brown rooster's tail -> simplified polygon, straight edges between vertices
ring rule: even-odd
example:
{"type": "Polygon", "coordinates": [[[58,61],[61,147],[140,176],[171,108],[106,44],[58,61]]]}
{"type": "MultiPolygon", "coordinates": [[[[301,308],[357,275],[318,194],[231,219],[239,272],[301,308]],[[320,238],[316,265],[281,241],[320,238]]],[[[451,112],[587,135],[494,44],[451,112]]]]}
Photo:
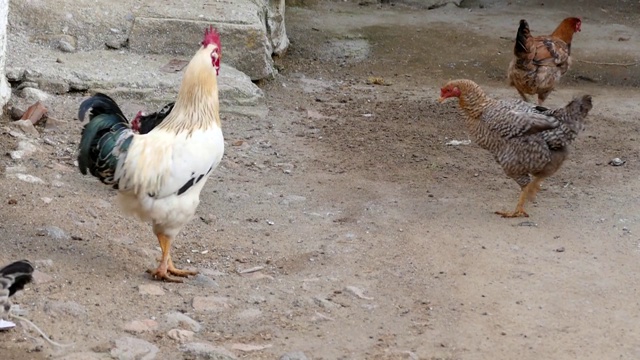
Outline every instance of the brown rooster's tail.
{"type": "Polygon", "coordinates": [[[514,50],[514,55],[519,58],[526,56],[529,52],[527,45],[527,41],[531,36],[529,26],[526,20],[522,19],[519,26],[517,33],[515,45],[514,50]]]}

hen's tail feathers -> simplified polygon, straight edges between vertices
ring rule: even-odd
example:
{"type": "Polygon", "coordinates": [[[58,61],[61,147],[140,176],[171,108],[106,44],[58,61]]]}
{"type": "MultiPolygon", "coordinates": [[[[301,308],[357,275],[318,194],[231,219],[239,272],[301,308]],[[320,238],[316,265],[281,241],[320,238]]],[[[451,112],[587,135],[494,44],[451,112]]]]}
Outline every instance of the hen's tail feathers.
{"type": "Polygon", "coordinates": [[[93,117],[103,114],[112,114],[120,116],[125,119],[125,117],[121,110],[115,101],[111,98],[105,94],[101,93],[96,93],[95,95],[89,98],[82,102],[79,108],[78,116],[78,120],[82,122],[86,121],[85,116],[88,114],[90,120],[93,117]]]}
{"type": "Polygon", "coordinates": [[[147,115],[141,115],[138,119],[139,123],[138,130],[140,134],[145,134],[151,131],[165,119],[173,109],[175,102],[171,102],[163,107],[160,111],[147,115]]]}
{"type": "Polygon", "coordinates": [[[514,48],[514,55],[519,58],[524,57],[529,53],[529,49],[527,47],[527,41],[530,36],[530,31],[529,26],[526,20],[522,19],[519,26],[517,33],[516,40],[514,48]]]}
{"type": "Polygon", "coordinates": [[[79,111],[79,119],[84,120],[84,116],[88,113],[89,122],[83,128],[78,157],[79,168],[82,174],[89,172],[103,183],[117,187],[117,180],[115,174],[119,155],[127,150],[134,134],[129,123],[116,103],[110,98],[103,94],[97,94],[81,103],[79,111]]]}
{"type": "Polygon", "coordinates": [[[21,260],[10,264],[0,269],[0,302],[2,302],[3,295],[8,298],[18,291],[24,288],[26,284],[32,281],[32,274],[34,270],[34,266],[27,260],[21,260]]]}
{"type": "Polygon", "coordinates": [[[574,140],[577,136],[585,128],[585,119],[593,106],[590,94],[575,98],[563,108],[550,111],[552,116],[556,117],[561,123],[560,127],[544,132],[543,135],[550,148],[557,149],[565,147],[574,140]]]}

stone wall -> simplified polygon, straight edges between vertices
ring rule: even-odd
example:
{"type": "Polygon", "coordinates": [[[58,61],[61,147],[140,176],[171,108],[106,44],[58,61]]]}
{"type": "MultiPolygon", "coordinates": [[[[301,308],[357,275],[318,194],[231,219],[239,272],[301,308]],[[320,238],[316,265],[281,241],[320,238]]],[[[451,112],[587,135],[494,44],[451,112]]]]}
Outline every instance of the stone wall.
{"type": "Polygon", "coordinates": [[[8,101],[11,95],[11,90],[5,75],[5,69],[7,54],[7,44],[8,22],[8,18],[9,0],[0,0],[0,106],[4,106],[8,101]]]}

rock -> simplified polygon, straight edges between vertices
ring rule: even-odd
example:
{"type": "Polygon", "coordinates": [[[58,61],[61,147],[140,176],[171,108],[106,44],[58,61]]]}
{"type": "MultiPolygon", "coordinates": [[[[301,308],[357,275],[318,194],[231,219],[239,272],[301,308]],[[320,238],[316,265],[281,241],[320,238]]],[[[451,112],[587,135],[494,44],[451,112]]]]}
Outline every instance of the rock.
{"type": "Polygon", "coordinates": [[[172,339],[177,341],[182,344],[183,343],[189,342],[193,340],[195,333],[192,331],[181,329],[172,329],[167,332],[167,336],[172,339]]]}
{"type": "Polygon", "coordinates": [[[16,176],[15,177],[20,180],[28,183],[37,184],[45,184],[44,180],[35,176],[27,174],[23,174],[19,173],[14,175],[16,176]]]}
{"type": "Polygon", "coordinates": [[[313,302],[320,307],[329,309],[337,307],[338,305],[321,295],[312,298],[313,302]]]}
{"type": "Polygon", "coordinates": [[[25,82],[21,82],[16,88],[16,90],[22,90],[29,87],[32,88],[38,89],[39,87],[37,82],[33,81],[23,81],[25,82]]]}
{"type": "Polygon", "coordinates": [[[28,183],[37,184],[45,184],[44,180],[35,176],[27,174],[17,173],[19,174],[15,174],[15,177],[20,180],[28,183]]]}
{"type": "Polygon", "coordinates": [[[218,283],[214,280],[206,275],[199,274],[198,273],[193,280],[193,284],[195,285],[204,287],[209,288],[214,288],[219,287],[218,283]]]}
{"type": "Polygon", "coordinates": [[[87,84],[82,82],[78,82],[74,81],[69,83],[70,89],[70,90],[78,92],[88,91],[87,90],[91,87],[87,84]]]}
{"type": "Polygon", "coordinates": [[[237,359],[233,353],[222,347],[215,346],[211,344],[207,343],[188,343],[180,346],[180,351],[184,352],[191,356],[190,359],[193,358],[197,360],[233,360],[237,359]]]}
{"type": "Polygon", "coordinates": [[[110,355],[92,352],[77,352],[79,353],[75,353],[64,355],[61,357],[57,357],[54,359],[59,360],[104,360],[111,359],[110,355]]]}
{"type": "Polygon", "coordinates": [[[265,349],[270,348],[274,345],[271,344],[259,345],[252,344],[234,343],[236,344],[232,344],[231,348],[235,350],[238,350],[242,352],[249,352],[260,351],[265,349]]]}
{"type": "Polygon", "coordinates": [[[616,166],[621,166],[625,164],[627,162],[619,158],[615,158],[609,161],[609,165],[616,166]]]}
{"type": "Polygon", "coordinates": [[[463,0],[393,0],[393,2],[402,3],[413,6],[423,9],[434,9],[445,6],[451,4],[459,7],[463,0]]]}
{"type": "Polygon", "coordinates": [[[60,188],[65,186],[65,183],[61,181],[57,180],[54,180],[50,182],[53,187],[60,188]]]}
{"type": "Polygon", "coordinates": [[[197,321],[182,313],[178,312],[173,312],[165,315],[166,320],[166,324],[170,327],[174,328],[176,327],[185,328],[197,333],[201,330],[202,326],[197,321]]]}
{"type": "Polygon", "coordinates": [[[38,88],[48,93],[58,94],[59,95],[69,93],[70,87],[68,83],[64,81],[44,78],[37,79],[38,88]]]}
{"type": "Polygon", "coordinates": [[[54,118],[47,116],[45,124],[45,131],[48,132],[55,130],[56,130],[61,126],[67,123],[68,122],[64,121],[54,118]]]}
{"type": "Polygon", "coordinates": [[[0,26],[0,43],[0,108],[4,108],[11,97],[11,87],[5,76],[5,69],[7,62],[7,57],[8,53],[7,48],[7,38],[12,37],[8,34],[10,26],[8,25],[9,7],[9,1],[2,1],[0,4],[0,22],[3,26],[0,26]]]}
{"type": "Polygon", "coordinates": [[[139,293],[143,295],[147,295],[160,296],[165,294],[164,290],[159,286],[154,284],[143,284],[138,286],[139,293]]]}
{"type": "Polygon", "coordinates": [[[282,355],[279,359],[280,360],[309,360],[309,359],[303,352],[297,351],[295,352],[290,352],[282,355]]]}
{"type": "Polygon", "coordinates": [[[272,50],[272,54],[279,56],[283,55],[290,43],[286,33],[285,20],[285,0],[263,0],[267,5],[267,31],[268,37],[271,43],[272,50]]]}
{"type": "Polygon", "coordinates": [[[34,263],[36,266],[37,267],[41,267],[45,268],[52,267],[53,265],[53,260],[49,259],[37,259],[39,260],[35,260],[34,263]]]}
{"type": "Polygon", "coordinates": [[[293,195],[287,195],[289,196],[285,196],[283,200],[282,199],[281,204],[285,205],[289,205],[293,203],[301,203],[306,201],[308,199],[307,198],[303,196],[293,195]]]}
{"type": "Polygon", "coordinates": [[[250,308],[243,311],[237,314],[238,319],[254,319],[262,315],[262,311],[258,309],[254,308],[250,308]]]}
{"type": "Polygon", "coordinates": [[[73,301],[48,301],[44,306],[44,311],[48,314],[55,317],[63,315],[74,317],[78,317],[86,315],[86,309],[84,306],[73,301]]]}
{"type": "Polygon", "coordinates": [[[114,341],[114,347],[111,349],[110,354],[114,359],[123,360],[151,360],[155,359],[159,349],[158,347],[144,340],[131,337],[122,337],[114,341]]]}
{"type": "Polygon", "coordinates": [[[136,17],[129,34],[129,46],[131,50],[140,53],[171,53],[190,56],[194,53],[193,45],[201,41],[204,28],[212,24],[223,35],[223,49],[225,62],[245,73],[254,81],[272,76],[276,73],[271,56],[274,52],[274,44],[280,53],[289,45],[284,28],[284,0],[273,1],[278,5],[269,8],[269,0],[235,0],[231,2],[209,2],[205,16],[199,7],[171,6],[159,7],[151,3],[144,4],[138,12],[145,15],[136,17]],[[272,39],[270,30],[274,30],[272,39]],[[271,26],[278,23],[282,26],[271,26]]]}
{"type": "Polygon", "coordinates": [[[49,97],[49,95],[41,90],[30,87],[28,87],[21,90],[21,96],[30,102],[42,101],[46,101],[49,97]]]}
{"type": "Polygon", "coordinates": [[[345,292],[350,294],[360,299],[369,300],[374,300],[372,299],[374,298],[365,296],[363,290],[357,287],[353,286],[348,286],[344,288],[345,292]]]}
{"type": "Polygon", "coordinates": [[[218,85],[220,93],[220,104],[228,106],[256,106],[264,104],[264,92],[252,82],[250,77],[232,66],[221,66],[218,85]]]}
{"type": "Polygon", "coordinates": [[[105,42],[105,46],[109,49],[111,49],[115,50],[120,49],[123,45],[123,41],[120,40],[116,38],[115,38],[105,42]]]}
{"type": "Polygon", "coordinates": [[[192,305],[195,311],[210,312],[219,312],[223,311],[232,307],[232,306],[229,302],[228,298],[223,297],[209,296],[195,296],[192,302],[192,305]]]}
{"type": "Polygon", "coordinates": [[[42,197],[41,200],[46,204],[47,204],[51,203],[53,199],[49,197],[42,197]]]}
{"type": "Polygon", "coordinates": [[[70,239],[69,235],[66,234],[61,228],[54,226],[46,226],[46,227],[38,229],[36,233],[36,235],[41,236],[46,236],[59,240],[66,240],[70,239]]]}
{"type": "Polygon", "coordinates": [[[7,174],[11,174],[22,173],[26,171],[27,170],[25,166],[19,165],[15,166],[9,166],[5,168],[5,173],[7,174]]]}
{"type": "Polygon", "coordinates": [[[34,270],[33,275],[32,273],[33,279],[35,284],[44,284],[49,283],[54,281],[53,277],[45,273],[38,270],[34,270]]]}
{"type": "MultiPolygon", "coordinates": [[[[35,137],[39,137],[40,135],[33,125],[33,123],[27,119],[23,120],[19,120],[11,122],[10,124],[15,127],[20,129],[23,132],[28,135],[35,137]]],[[[33,152],[35,152],[36,147],[32,144],[29,144],[32,146],[25,145],[23,146],[28,146],[29,148],[33,148],[33,152]]]]}
{"type": "MultiPolygon", "coordinates": [[[[14,160],[26,159],[27,158],[37,151],[37,147],[29,141],[22,140],[17,143],[17,149],[9,153],[11,158],[14,160]]],[[[23,120],[28,122],[28,120],[23,120]]]]}
{"type": "Polygon", "coordinates": [[[16,106],[11,106],[10,112],[10,116],[12,120],[16,121],[17,120],[21,120],[22,116],[23,116],[25,111],[22,109],[16,106]]]}
{"type": "Polygon", "coordinates": [[[8,81],[15,82],[19,82],[23,80],[24,78],[25,73],[25,69],[21,68],[13,68],[7,67],[6,70],[5,75],[8,80],[8,81]]]}
{"type": "Polygon", "coordinates": [[[156,330],[158,327],[158,323],[151,319],[146,319],[144,320],[135,320],[128,323],[123,326],[124,330],[129,333],[134,334],[138,334],[150,331],[156,330]]]}
{"type": "Polygon", "coordinates": [[[72,53],[76,51],[76,49],[74,45],[73,45],[69,42],[65,40],[60,40],[58,43],[58,49],[62,51],[63,52],[72,53]]]}

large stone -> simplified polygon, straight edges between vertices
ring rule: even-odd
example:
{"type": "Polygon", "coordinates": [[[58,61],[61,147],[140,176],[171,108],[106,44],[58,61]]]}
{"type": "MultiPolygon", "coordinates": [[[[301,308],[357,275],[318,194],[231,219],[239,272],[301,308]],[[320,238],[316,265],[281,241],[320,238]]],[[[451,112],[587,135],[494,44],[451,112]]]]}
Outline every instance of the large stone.
{"type": "Polygon", "coordinates": [[[277,36],[275,43],[279,54],[289,45],[284,28],[284,5],[279,12],[271,10],[268,0],[236,0],[229,2],[208,2],[203,6],[201,2],[196,0],[182,1],[172,0],[162,6],[150,3],[144,5],[136,12],[137,16],[129,34],[129,46],[134,52],[144,53],[190,55],[194,53],[194,45],[201,42],[204,28],[213,25],[221,35],[223,61],[245,73],[252,79],[256,80],[272,76],[275,72],[271,56],[274,52],[274,42],[271,37],[272,33],[277,36]]]}
{"type": "Polygon", "coordinates": [[[3,107],[7,103],[11,96],[11,89],[5,75],[5,69],[7,49],[8,16],[9,4],[7,0],[0,1],[0,107],[3,107]]]}
{"type": "MultiPolygon", "coordinates": [[[[54,50],[56,54],[65,55],[79,51],[101,50],[106,48],[105,43],[125,44],[129,40],[129,47],[135,52],[146,54],[191,55],[201,40],[205,25],[213,24],[222,34],[223,61],[246,73],[254,80],[272,76],[275,72],[271,56],[281,54],[289,44],[284,25],[284,0],[237,0],[204,2],[193,0],[181,1],[175,0],[163,1],[161,7],[155,1],[117,0],[35,1],[10,0],[11,7],[10,20],[12,37],[18,34],[26,36],[29,42],[54,50]]],[[[20,48],[24,43],[20,42],[13,52],[23,53],[20,48]]],[[[3,3],[5,25],[7,4],[3,3]]],[[[40,60],[46,57],[39,55],[40,60]]]]}
{"type": "MultiPolygon", "coordinates": [[[[183,77],[183,71],[175,72],[165,72],[160,69],[175,57],[168,55],[144,55],[132,53],[123,54],[107,50],[88,51],[65,55],[65,62],[53,65],[40,59],[58,56],[53,51],[25,41],[18,34],[9,40],[19,52],[8,52],[8,62],[7,69],[13,72],[27,72],[32,80],[44,84],[57,84],[61,90],[68,84],[86,89],[99,90],[110,89],[109,93],[115,97],[117,102],[121,97],[140,99],[149,102],[147,111],[156,111],[167,102],[175,100],[183,77]]],[[[255,116],[263,116],[266,109],[263,91],[255,85],[248,76],[225,63],[224,56],[218,83],[222,113],[236,113],[255,116]]],[[[179,56],[188,61],[191,56],[179,56]]],[[[192,45],[193,52],[198,48],[192,45]]]]}

